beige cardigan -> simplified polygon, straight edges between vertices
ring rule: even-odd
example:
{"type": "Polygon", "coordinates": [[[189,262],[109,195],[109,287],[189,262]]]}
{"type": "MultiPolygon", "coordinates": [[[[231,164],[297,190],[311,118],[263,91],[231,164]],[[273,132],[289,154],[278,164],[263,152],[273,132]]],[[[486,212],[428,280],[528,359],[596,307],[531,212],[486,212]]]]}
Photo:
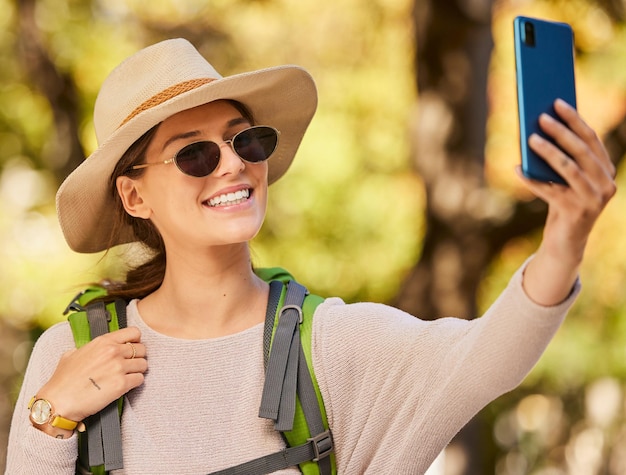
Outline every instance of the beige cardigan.
{"type": "MultiPolygon", "coordinates": [[[[315,312],[312,348],[313,362],[334,437],[339,474],[423,474],[446,444],[481,408],[500,395],[516,387],[535,364],[559,326],[580,289],[579,282],[566,302],[554,307],[541,307],[526,297],[521,285],[522,268],[516,273],[498,299],[481,318],[470,321],[452,318],[425,322],[388,306],[370,303],[346,304],[337,298],[327,299],[315,312]]],[[[150,366],[143,385],[127,395],[122,424],[125,468],[113,474],[169,475],[206,474],[282,449],[284,443],[267,420],[257,418],[263,381],[262,324],[231,336],[209,340],[181,340],[155,333],[142,321],[135,300],[128,305],[128,325],[140,327],[150,366]]],[[[6,474],[73,475],[77,449],[77,437],[59,441],[31,427],[26,406],[31,396],[49,379],[62,353],[74,346],[69,325],[65,322],[48,329],[35,345],[12,420],[6,474]]],[[[300,473],[294,468],[279,473],[300,473]]]]}

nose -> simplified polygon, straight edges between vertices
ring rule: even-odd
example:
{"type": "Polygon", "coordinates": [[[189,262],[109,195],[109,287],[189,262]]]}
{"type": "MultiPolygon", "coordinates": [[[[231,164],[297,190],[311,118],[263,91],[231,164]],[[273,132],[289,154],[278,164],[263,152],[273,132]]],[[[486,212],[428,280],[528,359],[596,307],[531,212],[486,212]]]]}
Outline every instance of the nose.
{"type": "Polygon", "coordinates": [[[218,144],[220,151],[220,159],[216,169],[212,175],[219,176],[230,174],[237,174],[245,169],[245,163],[243,159],[237,155],[232,146],[232,141],[228,140],[218,144]]]}

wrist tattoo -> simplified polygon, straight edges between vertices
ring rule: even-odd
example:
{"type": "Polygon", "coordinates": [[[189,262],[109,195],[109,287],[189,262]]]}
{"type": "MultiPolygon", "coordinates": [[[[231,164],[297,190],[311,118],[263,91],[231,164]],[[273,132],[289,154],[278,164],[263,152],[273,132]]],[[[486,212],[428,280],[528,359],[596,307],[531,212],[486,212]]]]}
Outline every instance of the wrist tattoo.
{"type": "Polygon", "coordinates": [[[89,379],[94,386],[99,390],[101,390],[101,388],[95,381],[95,380],[90,377],[89,378],[89,379]]]}

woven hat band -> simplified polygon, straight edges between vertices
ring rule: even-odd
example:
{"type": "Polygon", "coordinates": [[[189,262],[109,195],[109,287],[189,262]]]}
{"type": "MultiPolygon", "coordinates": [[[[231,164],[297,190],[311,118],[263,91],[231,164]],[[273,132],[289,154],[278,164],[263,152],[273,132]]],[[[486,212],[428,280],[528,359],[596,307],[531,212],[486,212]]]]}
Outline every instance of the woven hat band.
{"type": "Polygon", "coordinates": [[[137,115],[161,104],[172,98],[216,80],[212,78],[200,78],[176,84],[167,88],[145,101],[131,112],[122,122],[118,127],[121,127],[137,115]]]}

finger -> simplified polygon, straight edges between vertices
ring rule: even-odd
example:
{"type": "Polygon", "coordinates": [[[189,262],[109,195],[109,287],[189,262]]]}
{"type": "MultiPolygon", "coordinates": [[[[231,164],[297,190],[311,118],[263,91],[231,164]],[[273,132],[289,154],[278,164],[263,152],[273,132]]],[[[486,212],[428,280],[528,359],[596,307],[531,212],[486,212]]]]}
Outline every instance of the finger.
{"type": "Polygon", "coordinates": [[[124,343],[130,347],[131,355],[126,358],[130,359],[134,359],[137,355],[136,347],[135,346],[132,342],[128,341],[124,343]]]}
{"type": "Polygon", "coordinates": [[[148,364],[146,359],[142,358],[136,358],[134,359],[129,359],[124,362],[125,366],[126,374],[139,373],[145,373],[148,368],[148,364]]]}
{"type": "MultiPolygon", "coordinates": [[[[544,132],[554,139],[561,149],[557,159],[562,159],[562,154],[573,158],[578,166],[593,176],[606,173],[590,146],[579,136],[562,123],[547,114],[542,114],[539,119],[540,126],[544,132]]],[[[541,142],[535,139],[535,145],[541,142]]],[[[565,161],[562,165],[566,166],[568,165],[565,161]]],[[[548,146],[543,149],[548,151],[548,146]]],[[[551,154],[556,157],[556,153],[551,154]]]]}
{"type": "Polygon", "coordinates": [[[555,111],[559,117],[567,126],[571,130],[579,137],[600,157],[608,159],[608,155],[602,144],[602,142],[594,130],[582,118],[576,109],[561,99],[557,99],[554,104],[555,111]]]}
{"type": "Polygon", "coordinates": [[[125,380],[126,386],[124,389],[124,393],[125,393],[143,384],[145,377],[142,372],[136,372],[128,375],[125,380]]]}
{"type": "Polygon", "coordinates": [[[125,342],[124,345],[123,354],[126,359],[145,358],[146,356],[146,350],[145,345],[137,342],[125,342]]]}
{"type": "Polygon", "coordinates": [[[575,108],[566,103],[564,100],[557,99],[554,104],[555,111],[567,127],[557,121],[564,129],[574,133],[576,135],[564,134],[567,137],[561,146],[574,156],[580,156],[583,160],[590,156],[586,153],[589,151],[595,162],[603,169],[604,173],[611,178],[615,178],[616,170],[605,147],[595,131],[584,121],[575,108]],[[567,145],[569,141],[571,148],[567,145]]]}
{"type": "Polygon", "coordinates": [[[546,115],[542,115],[540,122],[545,131],[554,138],[562,149],[539,137],[532,137],[528,144],[540,155],[573,187],[584,194],[584,199],[596,200],[605,205],[616,192],[615,175],[615,168],[610,159],[607,152],[594,131],[587,126],[574,109],[561,101],[561,106],[575,117],[570,117],[572,125],[576,130],[571,130],[564,124],[546,115]],[[582,136],[575,135],[577,130],[582,136]],[[569,159],[567,152],[574,160],[569,159]]]}
{"type": "Polygon", "coordinates": [[[585,173],[581,169],[580,165],[563,152],[560,148],[537,134],[532,134],[529,140],[529,146],[549,164],[568,184],[571,188],[575,189],[580,193],[586,194],[593,192],[593,188],[585,173]]]}
{"type": "Polygon", "coordinates": [[[107,335],[111,335],[115,342],[119,343],[132,342],[139,342],[141,338],[141,334],[140,330],[136,327],[130,326],[110,333],[107,335]]]}
{"type": "Polygon", "coordinates": [[[563,193],[567,191],[567,187],[564,186],[557,183],[539,181],[530,179],[523,174],[521,167],[517,166],[515,170],[518,176],[533,194],[542,200],[547,203],[553,202],[562,197],[563,193]]]}

